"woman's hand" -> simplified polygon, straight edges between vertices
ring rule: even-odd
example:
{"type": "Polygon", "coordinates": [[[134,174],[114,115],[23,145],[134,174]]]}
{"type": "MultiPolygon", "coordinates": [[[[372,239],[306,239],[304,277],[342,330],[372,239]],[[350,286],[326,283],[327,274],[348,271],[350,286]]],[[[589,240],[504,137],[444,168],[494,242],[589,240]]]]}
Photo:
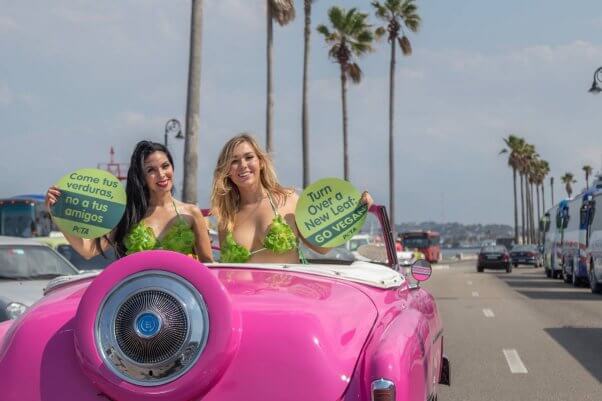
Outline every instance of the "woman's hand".
{"type": "Polygon", "coordinates": [[[45,200],[45,204],[48,210],[49,212],[52,205],[53,206],[57,201],[61,193],[58,187],[57,187],[53,185],[48,190],[46,194],[45,200]]]}
{"type": "Polygon", "coordinates": [[[368,206],[367,207],[369,210],[370,208],[374,203],[373,199],[368,191],[364,191],[361,196],[360,202],[368,206]]]}

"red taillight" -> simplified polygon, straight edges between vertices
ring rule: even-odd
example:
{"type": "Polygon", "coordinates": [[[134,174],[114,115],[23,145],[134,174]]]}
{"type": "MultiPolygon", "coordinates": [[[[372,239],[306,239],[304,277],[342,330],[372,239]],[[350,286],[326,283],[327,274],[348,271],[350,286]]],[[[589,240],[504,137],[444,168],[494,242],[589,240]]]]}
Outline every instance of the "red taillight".
{"type": "Polygon", "coordinates": [[[510,260],[509,259],[509,255],[508,254],[504,254],[503,256],[503,260],[506,261],[510,260]]]}
{"type": "Polygon", "coordinates": [[[527,255],[529,257],[535,257],[536,255],[536,254],[532,252],[528,252],[527,255]]]}

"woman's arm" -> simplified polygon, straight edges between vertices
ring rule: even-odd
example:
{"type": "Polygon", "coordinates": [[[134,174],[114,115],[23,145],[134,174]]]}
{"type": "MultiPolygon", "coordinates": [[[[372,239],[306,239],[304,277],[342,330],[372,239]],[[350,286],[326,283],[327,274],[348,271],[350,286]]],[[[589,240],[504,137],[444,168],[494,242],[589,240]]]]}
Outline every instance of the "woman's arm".
{"type": "Polygon", "coordinates": [[[193,217],[193,229],[195,236],[195,250],[200,261],[205,262],[213,262],[213,256],[211,248],[211,243],[206,222],[200,210],[194,205],[190,205],[191,216],[193,217]]]}
{"type": "MultiPolygon", "coordinates": [[[[76,252],[86,259],[90,259],[100,254],[102,249],[103,252],[107,250],[110,246],[109,242],[104,237],[100,238],[100,248],[96,240],[97,239],[85,239],[65,232],[59,227],[60,230],[66,239],[76,252]]],[[[51,206],[55,204],[60,196],[60,192],[59,188],[55,186],[51,186],[48,190],[46,195],[45,202],[47,209],[52,217],[51,206]]]]}

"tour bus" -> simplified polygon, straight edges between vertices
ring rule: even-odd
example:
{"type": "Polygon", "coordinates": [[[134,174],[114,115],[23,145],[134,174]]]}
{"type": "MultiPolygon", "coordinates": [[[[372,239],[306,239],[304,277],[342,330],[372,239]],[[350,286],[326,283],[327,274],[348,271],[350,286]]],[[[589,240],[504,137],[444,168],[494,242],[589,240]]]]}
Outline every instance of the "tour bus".
{"type": "Polygon", "coordinates": [[[426,258],[429,262],[434,263],[441,260],[440,239],[439,233],[434,231],[414,231],[401,233],[399,235],[405,250],[416,249],[426,256],[426,258]]]}
{"type": "Polygon", "coordinates": [[[562,267],[562,277],[565,283],[572,283],[577,286],[577,282],[586,277],[579,267],[579,251],[581,247],[580,236],[580,212],[584,195],[580,194],[566,202],[566,206],[563,206],[563,211],[561,232],[560,255],[560,263],[562,267]]]}
{"type": "Polygon", "coordinates": [[[594,293],[602,293],[602,211],[596,212],[596,205],[602,209],[602,191],[600,191],[589,198],[584,212],[587,216],[589,224],[587,231],[586,263],[588,268],[590,289],[594,293]]]}
{"type": "Polygon", "coordinates": [[[44,195],[20,195],[9,198],[0,199],[0,235],[7,236],[27,237],[48,236],[52,230],[56,230],[44,204],[44,195]]]}
{"type": "Polygon", "coordinates": [[[556,278],[560,273],[560,266],[558,262],[556,247],[556,238],[560,236],[560,233],[555,221],[557,214],[558,206],[553,206],[544,214],[543,223],[544,238],[543,247],[543,260],[545,273],[548,278],[556,278]]]}

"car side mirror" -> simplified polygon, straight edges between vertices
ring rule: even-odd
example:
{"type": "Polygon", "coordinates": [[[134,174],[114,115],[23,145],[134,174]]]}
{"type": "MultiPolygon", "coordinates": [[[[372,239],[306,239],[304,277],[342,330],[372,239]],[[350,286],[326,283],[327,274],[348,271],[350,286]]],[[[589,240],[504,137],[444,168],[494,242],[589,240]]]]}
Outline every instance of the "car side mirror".
{"type": "Polygon", "coordinates": [[[417,259],[411,266],[410,270],[413,278],[419,283],[425,281],[429,279],[432,273],[432,269],[431,265],[427,260],[423,259],[417,259]]]}

